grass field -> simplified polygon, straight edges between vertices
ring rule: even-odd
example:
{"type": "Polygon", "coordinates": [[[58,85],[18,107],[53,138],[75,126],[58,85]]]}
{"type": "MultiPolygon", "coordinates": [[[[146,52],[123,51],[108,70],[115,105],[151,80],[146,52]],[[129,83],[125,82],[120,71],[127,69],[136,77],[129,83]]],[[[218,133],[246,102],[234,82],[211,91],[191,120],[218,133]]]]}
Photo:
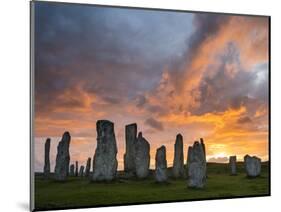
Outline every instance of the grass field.
{"type": "Polygon", "coordinates": [[[62,208],[89,207],[96,206],[140,203],[178,201],[202,199],[225,198],[244,196],[260,196],[269,194],[269,184],[268,163],[262,163],[262,173],[260,177],[251,179],[246,177],[242,164],[238,165],[238,176],[230,176],[228,168],[226,164],[208,164],[207,168],[208,174],[207,183],[205,189],[192,189],[187,187],[187,180],[175,180],[171,179],[168,184],[157,184],[152,177],[145,180],[131,180],[121,179],[108,183],[92,183],[88,180],[84,178],[70,178],[65,182],[56,182],[52,180],[44,180],[41,175],[36,175],[35,180],[35,208],[40,210],[55,208],[57,209],[62,208]]]}

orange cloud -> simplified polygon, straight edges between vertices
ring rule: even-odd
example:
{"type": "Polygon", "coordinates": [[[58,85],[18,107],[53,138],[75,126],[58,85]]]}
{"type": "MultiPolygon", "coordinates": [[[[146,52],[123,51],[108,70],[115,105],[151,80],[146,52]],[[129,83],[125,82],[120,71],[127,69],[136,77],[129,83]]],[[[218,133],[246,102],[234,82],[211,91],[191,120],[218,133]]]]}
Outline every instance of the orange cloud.
{"type": "MultiPolygon", "coordinates": [[[[208,158],[211,157],[218,157],[218,155],[224,154],[225,156],[234,155],[239,155],[238,159],[242,159],[244,155],[248,154],[252,154],[257,155],[261,157],[265,160],[269,159],[268,158],[268,131],[264,130],[260,131],[255,125],[254,123],[249,123],[250,126],[246,125],[238,124],[236,121],[246,113],[246,107],[241,107],[237,109],[228,109],[227,111],[218,113],[209,113],[202,115],[196,115],[184,116],[181,114],[171,114],[164,116],[159,119],[164,122],[173,123],[177,125],[191,125],[197,123],[208,123],[212,126],[212,130],[206,131],[207,133],[205,137],[208,158]]],[[[201,125],[201,130],[205,131],[204,125],[201,125]]]]}

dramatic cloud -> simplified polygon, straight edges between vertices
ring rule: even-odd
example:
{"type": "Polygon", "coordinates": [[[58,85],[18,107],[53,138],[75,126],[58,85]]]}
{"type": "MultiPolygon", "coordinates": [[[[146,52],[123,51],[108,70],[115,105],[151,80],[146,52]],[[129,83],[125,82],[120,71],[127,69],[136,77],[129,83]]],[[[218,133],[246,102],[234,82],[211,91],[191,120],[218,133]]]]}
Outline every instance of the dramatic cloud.
{"type": "Polygon", "coordinates": [[[96,121],[100,119],[108,119],[114,122],[118,148],[118,168],[122,170],[122,163],[125,143],[124,126],[131,123],[138,123],[138,129],[151,144],[151,157],[154,157],[156,149],[163,144],[167,147],[168,164],[172,164],[173,148],[176,134],[181,133],[184,138],[185,153],[194,140],[203,137],[206,143],[207,155],[210,160],[221,161],[230,155],[236,155],[240,161],[246,153],[260,156],[264,160],[268,159],[268,23],[268,17],[241,16],[201,13],[186,13],[86,6],[82,5],[56,4],[37,1],[35,8],[35,111],[36,169],[42,170],[43,146],[46,137],[52,137],[52,166],[53,168],[57,142],[65,130],[70,131],[72,136],[71,147],[71,161],[78,160],[81,165],[89,156],[93,156],[96,143],[96,121]]]}

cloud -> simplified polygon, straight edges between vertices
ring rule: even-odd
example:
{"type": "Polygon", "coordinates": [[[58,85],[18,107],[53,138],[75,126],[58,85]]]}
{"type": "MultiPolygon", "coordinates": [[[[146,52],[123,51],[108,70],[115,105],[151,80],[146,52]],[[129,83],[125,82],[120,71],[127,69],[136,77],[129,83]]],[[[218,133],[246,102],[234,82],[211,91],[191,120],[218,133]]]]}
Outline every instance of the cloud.
{"type": "Polygon", "coordinates": [[[201,48],[206,44],[204,43],[216,36],[219,32],[222,26],[229,21],[230,17],[229,16],[214,14],[202,14],[198,13],[194,15],[193,23],[194,27],[193,32],[186,42],[185,51],[180,58],[177,58],[169,69],[174,71],[172,80],[174,81],[175,89],[184,89],[187,80],[192,81],[193,78],[200,74],[200,70],[192,70],[193,63],[199,57],[201,53],[201,48]]]}
{"type": "Polygon", "coordinates": [[[246,116],[244,117],[242,117],[237,120],[237,123],[240,124],[251,123],[252,122],[250,118],[246,116]]]}
{"type": "MultiPolygon", "coordinates": [[[[35,49],[36,53],[35,64],[35,81],[41,83],[35,83],[35,97],[39,103],[37,109],[38,114],[44,108],[51,113],[53,107],[60,107],[57,103],[60,95],[75,87],[90,95],[94,95],[110,103],[115,103],[132,100],[143,91],[149,90],[158,80],[166,61],[177,52],[181,52],[182,45],[189,33],[185,28],[190,28],[190,21],[193,14],[183,13],[163,13],[159,16],[150,11],[134,10],[125,10],[117,8],[104,8],[62,4],[56,5],[45,3],[37,3],[35,8],[36,30],[35,49]]],[[[83,98],[79,102],[80,95],[76,95],[75,102],[60,102],[69,105],[74,104],[83,108],[83,98]]]]}
{"type": "Polygon", "coordinates": [[[149,125],[150,127],[160,131],[163,131],[164,129],[163,124],[155,119],[153,118],[149,118],[145,120],[145,124],[149,125]]]}
{"type": "Polygon", "coordinates": [[[229,43],[216,62],[216,66],[211,66],[213,74],[204,76],[196,89],[196,107],[191,110],[193,114],[202,114],[214,111],[219,112],[227,110],[229,108],[238,108],[244,105],[250,111],[255,112],[260,104],[267,104],[268,99],[266,89],[264,94],[255,91],[261,87],[264,87],[265,82],[267,85],[267,80],[258,82],[259,71],[254,70],[246,71],[241,66],[241,60],[239,56],[239,51],[234,43],[229,43]],[[257,104],[253,104],[254,101],[257,104]]]}
{"type": "Polygon", "coordinates": [[[139,95],[137,98],[136,102],[136,106],[139,108],[142,108],[147,102],[147,98],[143,95],[139,95]]]}

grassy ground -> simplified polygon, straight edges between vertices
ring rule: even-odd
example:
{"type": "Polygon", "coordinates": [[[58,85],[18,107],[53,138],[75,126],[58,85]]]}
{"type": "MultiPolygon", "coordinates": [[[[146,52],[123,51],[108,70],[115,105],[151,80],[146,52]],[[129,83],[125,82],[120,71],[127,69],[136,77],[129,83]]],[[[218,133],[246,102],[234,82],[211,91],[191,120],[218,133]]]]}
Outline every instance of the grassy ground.
{"type": "Polygon", "coordinates": [[[245,177],[242,163],[238,165],[238,176],[230,176],[228,170],[227,165],[223,164],[208,164],[208,177],[205,189],[195,189],[187,188],[187,180],[175,180],[171,179],[168,184],[157,184],[152,177],[146,180],[130,180],[120,179],[114,182],[108,183],[90,183],[87,179],[77,178],[70,178],[67,182],[61,183],[50,180],[45,180],[40,176],[36,176],[35,185],[35,205],[37,209],[85,207],[107,205],[114,205],[138,203],[177,201],[203,199],[230,197],[268,195],[269,191],[269,185],[268,166],[266,163],[262,165],[262,173],[260,177],[252,179],[245,177]]]}

